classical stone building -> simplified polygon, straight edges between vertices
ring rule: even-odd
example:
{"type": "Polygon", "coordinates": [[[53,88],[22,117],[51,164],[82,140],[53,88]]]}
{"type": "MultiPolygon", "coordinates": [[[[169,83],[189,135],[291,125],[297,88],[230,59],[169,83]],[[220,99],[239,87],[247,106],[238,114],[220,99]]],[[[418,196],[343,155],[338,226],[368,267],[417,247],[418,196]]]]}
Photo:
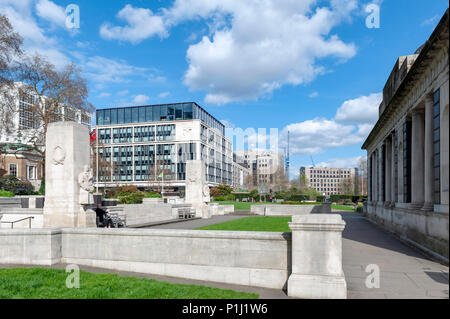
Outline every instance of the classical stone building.
{"type": "Polygon", "coordinates": [[[371,218],[397,234],[405,240],[448,262],[449,210],[449,35],[449,13],[448,9],[428,40],[414,54],[399,57],[383,90],[383,100],[379,108],[379,119],[361,148],[367,150],[369,197],[365,213],[371,218]]]}
{"type": "Polygon", "coordinates": [[[43,173],[42,156],[37,152],[24,144],[0,143],[0,177],[4,175],[10,175],[24,181],[27,180],[34,186],[36,190],[39,189],[43,173]]]}

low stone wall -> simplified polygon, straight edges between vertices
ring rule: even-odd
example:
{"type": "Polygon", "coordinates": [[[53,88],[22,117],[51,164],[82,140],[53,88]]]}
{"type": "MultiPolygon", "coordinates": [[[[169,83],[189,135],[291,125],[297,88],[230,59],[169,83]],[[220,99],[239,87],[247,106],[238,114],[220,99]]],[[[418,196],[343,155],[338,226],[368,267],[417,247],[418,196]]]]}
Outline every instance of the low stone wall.
{"type": "Polygon", "coordinates": [[[324,214],[331,213],[331,205],[328,203],[324,203],[321,205],[298,205],[278,204],[256,205],[251,205],[251,212],[258,215],[267,216],[291,216],[309,214],[317,214],[322,213],[324,214]]]}
{"type": "Polygon", "coordinates": [[[21,208],[22,206],[22,199],[18,197],[0,197],[0,210],[4,208],[21,208]]]}
{"type": "Polygon", "coordinates": [[[126,217],[127,226],[129,226],[147,223],[173,219],[172,206],[173,205],[161,203],[148,203],[144,204],[134,204],[118,205],[113,211],[117,211],[121,210],[126,217]]]}
{"type": "Polygon", "coordinates": [[[302,298],[346,298],[346,283],[342,267],[342,231],[345,225],[340,215],[318,214],[292,216],[292,221],[289,225],[293,233],[226,231],[174,230],[166,229],[113,229],[91,228],[33,229],[22,230],[16,229],[0,229],[0,263],[13,264],[49,265],[61,262],[124,271],[137,272],[215,282],[279,289],[288,287],[288,296],[302,298]]]}
{"type": "Polygon", "coordinates": [[[95,229],[65,228],[60,230],[45,229],[37,230],[0,229],[0,263],[37,264],[47,265],[60,262],[119,270],[234,284],[281,289],[286,285],[290,272],[291,234],[276,233],[228,231],[167,230],[145,229],[95,229]]]}
{"type": "MultiPolygon", "coordinates": [[[[34,217],[31,219],[31,228],[43,228],[43,208],[11,208],[4,208],[0,209],[0,215],[2,215],[0,222],[0,228],[11,228],[11,222],[19,220],[25,218],[30,217],[34,217]]],[[[30,224],[29,219],[14,223],[13,228],[29,228],[30,224]]]]}
{"type": "Polygon", "coordinates": [[[0,229],[0,263],[11,264],[40,265],[52,265],[61,261],[62,233],[62,229],[0,229]]]}
{"type": "Polygon", "coordinates": [[[365,204],[364,213],[368,218],[389,231],[394,233],[404,240],[423,250],[427,253],[431,254],[445,262],[448,263],[449,253],[449,217],[448,213],[426,212],[419,210],[414,210],[399,207],[391,208],[386,207],[372,203],[365,204]]]}

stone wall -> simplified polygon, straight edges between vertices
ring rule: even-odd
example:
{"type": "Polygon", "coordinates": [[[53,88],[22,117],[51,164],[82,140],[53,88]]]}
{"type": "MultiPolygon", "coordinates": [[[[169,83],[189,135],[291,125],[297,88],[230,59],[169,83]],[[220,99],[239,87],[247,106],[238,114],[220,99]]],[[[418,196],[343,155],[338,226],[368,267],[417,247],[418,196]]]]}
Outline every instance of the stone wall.
{"type": "Polygon", "coordinates": [[[291,216],[307,214],[325,213],[331,213],[331,206],[329,203],[325,203],[321,205],[281,205],[283,204],[253,205],[251,207],[251,212],[258,215],[267,216],[291,216]]]}
{"type": "Polygon", "coordinates": [[[365,215],[372,220],[387,230],[394,233],[404,240],[448,263],[449,251],[449,216],[447,213],[427,212],[398,207],[392,208],[385,207],[381,205],[374,205],[369,203],[365,207],[365,215]]]}
{"type": "Polygon", "coordinates": [[[8,263],[48,265],[60,262],[119,270],[218,282],[281,289],[286,285],[290,272],[291,234],[257,232],[139,229],[95,229],[65,228],[60,230],[48,229],[32,230],[0,229],[0,263],[8,263]]]}

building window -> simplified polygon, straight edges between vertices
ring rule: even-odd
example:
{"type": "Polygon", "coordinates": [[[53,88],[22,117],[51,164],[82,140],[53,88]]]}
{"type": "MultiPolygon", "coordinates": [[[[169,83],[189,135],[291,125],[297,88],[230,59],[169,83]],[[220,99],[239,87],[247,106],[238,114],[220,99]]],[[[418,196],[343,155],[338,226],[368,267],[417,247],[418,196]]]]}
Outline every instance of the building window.
{"type": "Polygon", "coordinates": [[[407,203],[411,203],[411,133],[412,123],[409,119],[404,122],[403,128],[403,189],[404,189],[403,193],[404,197],[403,202],[407,203]]]}
{"type": "Polygon", "coordinates": [[[27,164],[27,179],[29,180],[33,180],[37,179],[36,168],[36,166],[28,166],[27,164]]]}
{"type": "Polygon", "coordinates": [[[434,104],[433,108],[434,120],[434,130],[433,135],[434,149],[433,153],[434,157],[434,203],[439,205],[441,201],[440,198],[440,139],[440,90],[438,89],[434,94],[434,104]]]}
{"type": "Polygon", "coordinates": [[[9,164],[9,175],[16,177],[17,177],[17,165],[15,164],[11,164],[13,163],[9,164]]]}

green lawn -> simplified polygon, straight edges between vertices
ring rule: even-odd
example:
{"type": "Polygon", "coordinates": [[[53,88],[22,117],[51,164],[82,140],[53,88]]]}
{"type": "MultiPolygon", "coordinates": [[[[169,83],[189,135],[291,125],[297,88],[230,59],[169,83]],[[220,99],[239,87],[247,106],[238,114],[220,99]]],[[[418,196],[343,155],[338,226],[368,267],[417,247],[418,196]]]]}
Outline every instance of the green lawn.
{"type": "Polygon", "coordinates": [[[348,211],[355,211],[355,208],[353,206],[339,205],[331,205],[331,207],[332,209],[348,211]]]}
{"type": "Polygon", "coordinates": [[[280,217],[258,216],[253,217],[247,217],[231,221],[216,224],[198,228],[200,230],[218,230],[241,231],[256,231],[279,232],[291,232],[291,231],[287,223],[291,221],[291,217],[280,217]]]}
{"type": "Polygon", "coordinates": [[[143,278],[121,276],[114,274],[95,274],[80,270],[80,288],[67,288],[65,283],[68,275],[64,269],[26,268],[10,268],[8,269],[0,269],[0,299],[84,299],[199,299],[251,299],[258,298],[259,294],[239,292],[197,285],[174,284],[143,278]]]}
{"type": "Polygon", "coordinates": [[[250,210],[252,205],[257,205],[272,204],[276,204],[278,203],[266,202],[245,202],[225,201],[217,201],[213,203],[217,203],[220,205],[234,205],[234,209],[237,210],[250,210]]]}

